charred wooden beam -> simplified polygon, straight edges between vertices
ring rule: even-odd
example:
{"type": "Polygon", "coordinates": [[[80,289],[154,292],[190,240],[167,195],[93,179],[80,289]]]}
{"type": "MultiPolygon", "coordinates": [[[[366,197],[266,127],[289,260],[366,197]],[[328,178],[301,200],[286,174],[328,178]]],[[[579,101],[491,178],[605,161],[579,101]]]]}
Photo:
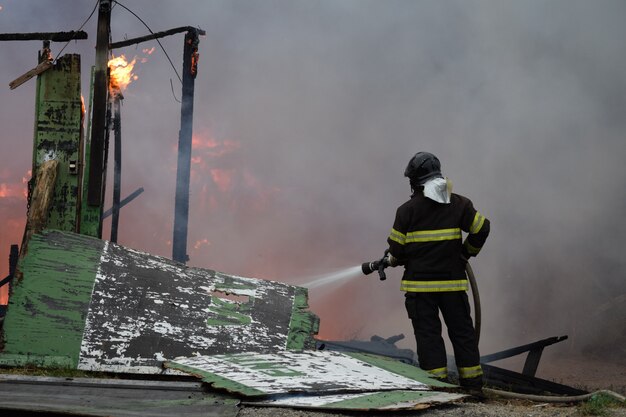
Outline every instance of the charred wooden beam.
{"type": "Polygon", "coordinates": [[[68,32],[46,32],[24,33],[8,33],[0,34],[0,41],[22,41],[43,40],[47,40],[55,42],[65,42],[73,40],[77,40],[88,39],[88,34],[83,31],[72,31],[68,32]]]}
{"type": "MultiPolygon", "coordinates": [[[[142,193],[144,192],[144,188],[140,187],[132,193],[120,201],[119,205],[120,209],[128,204],[136,198],[142,193]]],[[[112,215],[112,208],[103,212],[102,216],[102,220],[112,215]]]]}
{"type": "Polygon", "coordinates": [[[207,33],[203,30],[189,26],[184,26],[163,31],[140,37],[112,43],[109,45],[109,49],[116,49],[152,40],[161,38],[175,34],[187,32],[196,31],[199,35],[203,36],[207,33]]]}
{"type": "MultiPolygon", "coordinates": [[[[92,206],[101,206],[104,192],[104,147],[106,124],[106,113],[108,90],[107,66],[108,62],[111,10],[111,0],[100,0],[98,20],[94,82],[94,97],[92,121],[90,162],[88,192],[88,204],[92,206]]],[[[101,229],[98,234],[101,236],[101,229]]]]}
{"type": "Polygon", "coordinates": [[[121,93],[113,98],[113,119],[114,141],[114,175],[112,211],[111,236],[109,241],[117,243],[118,239],[118,233],[120,206],[121,182],[121,160],[122,156],[121,145],[121,93]]]}
{"type": "Polygon", "coordinates": [[[181,116],[181,127],[179,133],[176,189],[175,202],[175,211],[173,237],[173,250],[172,259],[185,264],[188,260],[187,249],[187,241],[189,206],[189,193],[191,161],[193,121],[194,88],[197,72],[199,32],[194,29],[186,33],[184,44],[181,116]]]}
{"type": "Polygon", "coordinates": [[[9,264],[9,275],[0,281],[0,287],[6,285],[10,285],[15,274],[15,270],[16,270],[19,252],[18,245],[14,244],[10,247],[9,264]]]}

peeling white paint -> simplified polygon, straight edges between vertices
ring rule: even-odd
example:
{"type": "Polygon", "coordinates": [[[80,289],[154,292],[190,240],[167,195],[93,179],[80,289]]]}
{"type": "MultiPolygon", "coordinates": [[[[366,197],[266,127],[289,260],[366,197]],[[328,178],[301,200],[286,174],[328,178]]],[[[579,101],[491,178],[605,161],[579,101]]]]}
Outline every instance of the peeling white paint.
{"type": "Polygon", "coordinates": [[[294,287],[282,283],[233,276],[197,268],[189,268],[166,259],[105,242],[96,277],[81,346],[78,369],[99,370],[117,372],[122,367],[122,372],[162,372],[155,360],[154,347],[158,346],[159,358],[163,360],[182,355],[251,351],[278,351],[285,350],[293,301],[294,287]],[[212,290],[249,297],[240,302],[219,298],[221,305],[211,298],[212,290]],[[263,321],[257,317],[260,311],[263,321]]]}
{"type": "Polygon", "coordinates": [[[380,368],[338,352],[325,351],[297,352],[284,352],[269,354],[252,353],[227,355],[201,356],[174,359],[171,363],[175,366],[182,365],[203,372],[217,375],[228,380],[234,381],[267,394],[276,394],[290,392],[374,391],[391,390],[430,390],[427,384],[380,368]]]}

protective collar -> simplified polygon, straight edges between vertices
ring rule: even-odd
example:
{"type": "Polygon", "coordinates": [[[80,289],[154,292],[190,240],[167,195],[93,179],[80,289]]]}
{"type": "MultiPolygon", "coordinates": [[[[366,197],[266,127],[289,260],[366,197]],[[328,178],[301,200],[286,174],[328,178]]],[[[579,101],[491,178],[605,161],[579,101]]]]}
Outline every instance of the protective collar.
{"type": "Polygon", "coordinates": [[[436,202],[444,204],[449,204],[452,191],[452,183],[449,179],[445,178],[437,177],[429,180],[423,184],[423,192],[424,196],[436,202]]]}

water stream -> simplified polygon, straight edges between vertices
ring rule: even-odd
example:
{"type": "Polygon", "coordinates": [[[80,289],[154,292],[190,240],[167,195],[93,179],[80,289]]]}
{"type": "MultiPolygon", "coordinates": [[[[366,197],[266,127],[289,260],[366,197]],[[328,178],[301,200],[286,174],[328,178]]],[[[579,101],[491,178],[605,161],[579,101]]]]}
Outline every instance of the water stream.
{"type": "Polygon", "coordinates": [[[330,273],[312,277],[310,281],[300,285],[301,286],[310,289],[316,288],[322,286],[357,277],[363,276],[360,264],[359,266],[351,267],[343,269],[330,273]]]}

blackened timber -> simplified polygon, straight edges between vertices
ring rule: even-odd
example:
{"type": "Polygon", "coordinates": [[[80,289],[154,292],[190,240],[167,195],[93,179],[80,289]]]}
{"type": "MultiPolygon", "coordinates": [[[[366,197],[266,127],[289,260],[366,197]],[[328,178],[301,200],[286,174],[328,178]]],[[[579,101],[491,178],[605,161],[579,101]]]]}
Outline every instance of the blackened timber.
{"type": "Polygon", "coordinates": [[[482,356],[480,359],[481,363],[488,363],[503,359],[512,357],[526,352],[530,352],[534,350],[543,350],[544,347],[567,340],[568,336],[560,336],[558,337],[552,337],[528,344],[516,347],[502,351],[487,355],[482,356]]]}
{"type": "Polygon", "coordinates": [[[69,32],[47,32],[25,33],[8,33],[0,34],[0,41],[22,41],[43,40],[47,40],[55,42],[66,42],[72,40],[88,39],[88,34],[83,31],[71,31],[69,32]]]}
{"type": "MultiPolygon", "coordinates": [[[[100,0],[97,35],[94,81],[94,97],[92,121],[91,142],[88,194],[88,204],[92,206],[101,206],[104,192],[103,186],[104,140],[106,125],[106,114],[108,87],[107,67],[108,63],[108,50],[110,31],[111,4],[109,0],[100,0]]],[[[100,223],[98,235],[101,236],[101,221],[100,223]]]]}
{"type": "Polygon", "coordinates": [[[17,265],[19,252],[19,246],[16,244],[12,244],[10,248],[9,263],[9,274],[14,276],[17,265]]]}
{"type": "Polygon", "coordinates": [[[485,383],[489,386],[515,392],[527,394],[544,395],[546,392],[558,395],[568,395],[573,396],[587,394],[584,390],[535,377],[526,375],[513,371],[482,363],[481,365],[484,373],[485,383]]]}
{"type": "Polygon", "coordinates": [[[118,94],[113,101],[113,119],[114,141],[114,177],[113,192],[112,213],[111,236],[110,238],[111,242],[117,243],[118,239],[119,214],[120,210],[121,178],[121,160],[122,156],[121,147],[121,98],[118,94]]]}
{"type": "Polygon", "coordinates": [[[201,36],[203,36],[207,33],[203,30],[199,29],[189,26],[184,26],[163,31],[140,37],[113,43],[109,44],[109,49],[116,49],[121,48],[132,45],[137,44],[151,40],[162,38],[168,36],[179,33],[195,31],[201,36]]]}
{"type": "MultiPolygon", "coordinates": [[[[11,245],[9,260],[9,275],[5,278],[0,281],[0,287],[8,284],[10,285],[15,274],[16,269],[18,260],[19,252],[18,245],[16,244],[11,245]]],[[[8,291],[11,292],[11,289],[8,291]]],[[[2,317],[1,313],[0,317],[2,317]]]]}
{"type": "Polygon", "coordinates": [[[181,120],[181,127],[179,133],[175,210],[173,239],[173,250],[172,259],[185,264],[188,259],[187,252],[187,241],[189,206],[189,193],[191,158],[193,123],[194,88],[197,71],[199,33],[196,29],[188,31],[185,37],[183,62],[181,120]]]}
{"type": "MultiPolygon", "coordinates": [[[[142,193],[144,192],[144,188],[140,187],[132,193],[120,201],[120,209],[129,203],[137,197],[142,193]]],[[[102,214],[102,219],[104,219],[112,215],[112,208],[107,210],[102,214]]]]}

